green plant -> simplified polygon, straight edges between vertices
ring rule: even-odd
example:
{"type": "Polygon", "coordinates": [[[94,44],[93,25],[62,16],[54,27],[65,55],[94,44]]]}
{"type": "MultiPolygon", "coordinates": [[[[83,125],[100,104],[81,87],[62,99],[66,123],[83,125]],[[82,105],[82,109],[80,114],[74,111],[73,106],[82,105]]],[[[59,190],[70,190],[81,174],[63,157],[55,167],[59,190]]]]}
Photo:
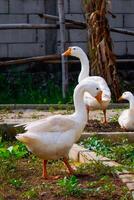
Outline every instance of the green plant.
{"type": "Polygon", "coordinates": [[[36,104],[57,104],[72,103],[73,99],[72,96],[74,88],[77,83],[73,82],[69,85],[65,100],[62,96],[61,82],[58,80],[57,75],[53,76],[50,73],[49,75],[44,72],[37,75],[37,73],[26,73],[20,72],[22,73],[16,72],[12,72],[12,74],[1,73],[0,76],[0,89],[1,93],[0,98],[0,103],[11,104],[21,104],[25,103],[36,104]]]}
{"type": "Polygon", "coordinates": [[[28,199],[37,199],[38,193],[36,189],[34,188],[29,189],[28,191],[24,192],[23,196],[28,199]]]}
{"type": "Polygon", "coordinates": [[[109,145],[110,143],[111,142],[107,140],[107,142],[103,141],[105,140],[97,137],[98,136],[93,136],[91,137],[90,137],[80,142],[81,145],[84,145],[84,147],[97,152],[97,153],[102,152],[103,152],[104,155],[107,155],[109,153],[110,149],[109,145]]]}
{"type": "Polygon", "coordinates": [[[96,178],[96,179],[100,179],[100,177],[104,176],[108,176],[107,175],[112,177],[115,173],[116,169],[113,167],[111,167],[103,165],[104,164],[100,161],[90,161],[92,162],[82,164],[77,168],[78,174],[91,174],[97,177],[96,178]]]}
{"type": "Polygon", "coordinates": [[[111,119],[110,122],[118,122],[119,114],[114,115],[111,119]]]}
{"type": "Polygon", "coordinates": [[[99,180],[91,182],[87,182],[89,183],[87,184],[89,188],[90,193],[92,193],[92,195],[100,195],[100,193],[104,193],[105,192],[109,194],[109,198],[112,197],[113,193],[114,195],[115,189],[116,191],[115,184],[110,180],[112,179],[108,176],[104,176],[99,179],[99,180]]]}
{"type": "Polygon", "coordinates": [[[23,183],[22,179],[17,179],[13,178],[15,179],[11,179],[10,178],[9,183],[17,188],[20,188],[24,182],[23,183]]]}
{"type": "Polygon", "coordinates": [[[91,136],[93,137],[88,138],[81,142],[79,143],[82,145],[84,145],[84,147],[94,151],[98,154],[100,154],[104,156],[109,157],[111,159],[115,160],[120,163],[124,165],[124,167],[129,166],[129,167],[132,171],[134,167],[134,144],[129,144],[127,139],[124,139],[123,136],[120,140],[120,142],[111,142],[111,141],[106,139],[102,139],[96,136],[91,136]]]}
{"type": "Polygon", "coordinates": [[[71,178],[63,177],[65,178],[58,181],[58,186],[60,186],[62,190],[62,193],[66,196],[75,196],[77,197],[82,195],[83,193],[83,191],[81,187],[80,189],[80,185],[77,178],[74,176],[69,177],[71,178]]]}
{"type": "Polygon", "coordinates": [[[24,157],[27,157],[29,153],[27,150],[25,145],[21,143],[18,142],[17,144],[12,146],[6,147],[7,146],[3,144],[5,143],[0,143],[0,158],[7,159],[11,157],[13,157],[17,159],[24,157]]]}
{"type": "Polygon", "coordinates": [[[31,115],[32,119],[39,119],[39,116],[36,114],[34,113],[31,115]]]}

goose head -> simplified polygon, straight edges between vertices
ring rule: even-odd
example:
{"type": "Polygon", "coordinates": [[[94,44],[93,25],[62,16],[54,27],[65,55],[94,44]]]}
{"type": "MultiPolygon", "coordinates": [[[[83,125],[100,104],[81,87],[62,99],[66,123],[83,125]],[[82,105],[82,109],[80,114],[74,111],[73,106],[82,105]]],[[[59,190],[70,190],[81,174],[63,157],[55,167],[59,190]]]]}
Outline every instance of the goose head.
{"type": "Polygon", "coordinates": [[[98,83],[94,81],[89,80],[91,79],[86,78],[79,83],[79,84],[82,88],[84,85],[84,92],[89,92],[95,99],[96,97],[96,99],[101,105],[102,101],[102,91],[98,83]]]}
{"type": "Polygon", "coordinates": [[[76,46],[72,46],[74,47],[70,47],[61,55],[64,56],[73,56],[79,58],[80,58],[86,54],[84,52],[80,47],[76,46]]]}
{"type": "Polygon", "coordinates": [[[128,100],[129,102],[132,98],[133,100],[133,94],[131,92],[127,91],[126,92],[125,91],[119,99],[118,98],[119,101],[124,100],[128,100]]]}

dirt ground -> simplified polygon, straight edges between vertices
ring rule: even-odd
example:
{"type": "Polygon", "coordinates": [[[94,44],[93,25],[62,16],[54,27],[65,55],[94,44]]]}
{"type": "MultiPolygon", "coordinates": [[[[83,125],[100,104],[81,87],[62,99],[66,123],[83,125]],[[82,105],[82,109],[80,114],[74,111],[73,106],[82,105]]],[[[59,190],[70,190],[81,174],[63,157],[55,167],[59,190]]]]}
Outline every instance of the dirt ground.
{"type": "MultiPolygon", "coordinates": [[[[30,122],[35,120],[45,118],[52,115],[59,114],[69,114],[73,112],[74,111],[66,110],[60,110],[56,111],[52,109],[50,109],[50,111],[37,110],[31,109],[24,109],[26,110],[21,109],[19,110],[0,110],[0,124],[17,124],[26,122],[30,122]]],[[[107,113],[108,124],[104,125],[103,123],[102,125],[103,115],[103,114],[101,110],[95,111],[90,111],[89,116],[89,122],[88,122],[85,130],[89,132],[105,132],[112,131],[114,132],[119,131],[123,131],[120,127],[118,123],[118,118],[120,114],[123,111],[120,109],[109,109],[108,108],[107,113]]]]}
{"type": "Polygon", "coordinates": [[[124,131],[120,126],[118,123],[119,122],[109,122],[106,124],[104,124],[98,120],[94,120],[96,119],[92,120],[89,120],[86,127],[85,126],[85,131],[88,132],[122,132],[124,131]]]}
{"type": "MultiPolygon", "coordinates": [[[[70,194],[66,194],[70,188],[70,186],[66,187],[63,190],[62,187],[58,185],[58,180],[46,180],[41,177],[41,170],[42,164],[40,160],[30,156],[28,159],[19,159],[18,161],[12,160],[3,161],[3,166],[0,167],[0,174],[1,172],[0,181],[0,199],[3,200],[45,200],[75,200],[79,199],[92,200],[107,200],[111,199],[116,200],[120,200],[122,196],[127,196],[127,200],[131,200],[131,196],[128,192],[123,183],[115,176],[109,175],[107,176],[108,171],[104,169],[98,168],[100,169],[95,170],[95,168],[89,167],[85,168],[83,165],[82,172],[86,172],[86,176],[82,175],[81,176],[76,174],[77,179],[79,183],[79,188],[81,188],[80,193],[74,186],[72,190],[75,193],[70,194]],[[17,180],[20,184],[14,184],[10,181],[17,180]],[[86,193],[81,192],[81,190],[85,190],[86,193]],[[9,165],[5,165],[5,161],[7,164],[9,165]],[[106,176],[108,179],[105,180],[106,176]],[[103,171],[100,173],[101,169],[103,171]]],[[[60,160],[57,162],[51,162],[47,165],[49,175],[53,176],[58,174],[62,180],[65,176],[69,177],[65,167],[60,160]]]]}
{"type": "MultiPolygon", "coordinates": [[[[54,200],[74,200],[78,199],[93,200],[119,200],[124,198],[126,193],[124,186],[116,176],[110,176],[111,182],[114,187],[108,184],[104,184],[104,187],[100,193],[99,188],[105,183],[105,179],[100,181],[100,167],[97,171],[97,167],[90,169],[89,167],[86,172],[86,168],[84,165],[81,172],[86,173],[86,176],[78,176],[76,171],[76,176],[80,185],[80,189],[91,190],[91,192],[87,192],[86,194],[78,196],[72,195],[67,196],[63,190],[58,185],[56,180],[45,180],[41,178],[41,169],[42,165],[41,160],[31,155],[27,158],[23,158],[18,160],[14,159],[0,160],[0,200],[29,200],[27,199],[35,200],[47,200],[45,199],[54,200]],[[18,181],[19,185],[16,185],[16,182],[13,182],[14,179],[18,181]],[[111,193],[112,189],[114,191],[111,193]],[[92,184],[96,184],[95,186],[92,184]],[[94,191],[94,187],[96,188],[94,191]]],[[[0,123],[18,124],[19,123],[28,122],[43,118],[56,114],[69,114],[74,111],[59,111],[49,110],[51,111],[33,110],[28,109],[26,110],[0,110],[0,123]]],[[[121,110],[114,109],[112,110],[108,110],[107,113],[108,121],[109,121],[108,125],[103,125],[101,122],[103,115],[102,111],[90,111],[89,116],[90,120],[85,129],[87,131],[95,132],[96,131],[119,131],[120,129],[117,120],[121,110]]],[[[68,177],[66,169],[60,160],[57,162],[50,162],[47,167],[49,175],[60,175],[61,180],[66,176],[68,177]]],[[[102,172],[101,176],[103,177],[107,176],[106,170],[101,168],[102,172]]],[[[132,198],[128,195],[126,199],[129,200],[132,198]]],[[[76,162],[72,164],[77,166],[76,162]]]]}

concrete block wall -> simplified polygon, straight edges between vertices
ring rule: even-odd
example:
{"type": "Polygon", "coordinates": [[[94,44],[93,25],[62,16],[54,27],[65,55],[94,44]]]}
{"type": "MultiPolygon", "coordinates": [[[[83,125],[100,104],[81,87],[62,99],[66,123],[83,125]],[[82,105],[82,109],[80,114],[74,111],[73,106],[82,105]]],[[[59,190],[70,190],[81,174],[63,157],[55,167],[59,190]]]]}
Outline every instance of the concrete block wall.
{"type": "MultiPolygon", "coordinates": [[[[87,52],[88,48],[87,47],[87,32],[86,30],[74,29],[69,29],[71,30],[66,30],[66,47],[71,46],[75,46],[75,45],[79,46],[84,49],[83,50],[87,52]]],[[[65,3],[65,17],[69,19],[76,20],[80,21],[85,22],[85,17],[82,8],[82,1],[80,0],[66,0],[65,3]]],[[[57,51],[60,52],[60,41],[59,30],[57,36],[58,46],[57,44],[58,48],[57,51]]]]}
{"type": "MultiPolygon", "coordinates": [[[[55,31],[56,30],[27,30],[0,30],[0,58],[6,58],[23,57],[36,56],[60,52],[60,41],[59,30],[55,31]]],[[[57,11],[56,6],[56,2],[52,0],[0,0],[0,24],[11,23],[45,23],[45,20],[41,19],[37,14],[42,13],[56,14],[57,11]]],[[[134,0],[111,0],[111,8],[112,12],[116,15],[116,20],[109,16],[110,27],[124,28],[128,28],[134,31],[134,19],[133,21],[134,13],[134,0]]],[[[116,33],[111,33],[112,38],[114,42],[114,50],[116,55],[125,57],[129,55],[134,57],[134,37],[116,33]]],[[[66,47],[70,46],[77,45],[83,48],[87,52],[87,30],[75,30],[66,30],[66,47]]],[[[81,21],[85,21],[82,6],[82,0],[65,0],[65,18],[75,19],[81,21]]],[[[54,22],[49,21],[50,24],[54,22]]]]}
{"type": "MultiPolygon", "coordinates": [[[[111,27],[122,28],[132,30],[134,30],[134,0],[112,0],[111,3],[111,8],[112,12],[116,15],[116,18],[113,18],[109,16],[109,22],[111,27]]],[[[130,36],[122,34],[112,32],[111,34],[114,44],[114,50],[116,55],[123,57],[132,56],[133,58],[134,54],[134,36],[130,36]]]]}
{"type": "MultiPolygon", "coordinates": [[[[0,30],[0,58],[10,58],[21,57],[38,56],[48,54],[56,53],[60,53],[60,39],[59,30],[19,30],[0,30]]],[[[23,23],[45,23],[46,21],[42,19],[38,16],[39,13],[43,13],[56,14],[57,10],[54,6],[54,0],[0,0],[0,24],[23,23]]],[[[66,30],[66,42],[67,46],[77,45],[82,47],[87,52],[87,34],[86,30],[66,30]]],[[[79,0],[77,1],[65,0],[65,14],[67,18],[81,20],[79,21],[84,21],[84,17],[82,11],[81,1],[79,0]]],[[[53,23],[52,21],[48,21],[48,23],[53,23]]]]}
{"type": "MultiPolygon", "coordinates": [[[[32,30],[34,29],[29,30],[23,29],[24,30],[19,30],[15,29],[17,30],[0,30],[0,58],[4,58],[25,57],[43,55],[45,54],[45,31],[43,30],[32,30]]],[[[44,23],[44,20],[40,19],[40,18],[37,13],[44,13],[45,7],[45,1],[43,0],[0,0],[0,24],[23,23],[44,23]]]]}

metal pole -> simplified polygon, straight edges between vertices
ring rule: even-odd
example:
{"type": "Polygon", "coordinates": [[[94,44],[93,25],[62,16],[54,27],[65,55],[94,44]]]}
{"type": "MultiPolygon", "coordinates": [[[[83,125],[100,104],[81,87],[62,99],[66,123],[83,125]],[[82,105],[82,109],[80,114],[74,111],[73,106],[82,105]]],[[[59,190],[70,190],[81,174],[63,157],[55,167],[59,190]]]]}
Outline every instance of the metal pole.
{"type": "MultiPolygon", "coordinates": [[[[61,52],[62,54],[65,50],[65,23],[64,8],[64,0],[58,0],[57,3],[58,1],[58,5],[59,19],[60,29],[61,45],[61,52]]],[[[65,60],[63,56],[62,57],[61,59],[62,63],[62,94],[64,99],[66,95],[66,85],[67,87],[66,73],[65,60]]]]}

